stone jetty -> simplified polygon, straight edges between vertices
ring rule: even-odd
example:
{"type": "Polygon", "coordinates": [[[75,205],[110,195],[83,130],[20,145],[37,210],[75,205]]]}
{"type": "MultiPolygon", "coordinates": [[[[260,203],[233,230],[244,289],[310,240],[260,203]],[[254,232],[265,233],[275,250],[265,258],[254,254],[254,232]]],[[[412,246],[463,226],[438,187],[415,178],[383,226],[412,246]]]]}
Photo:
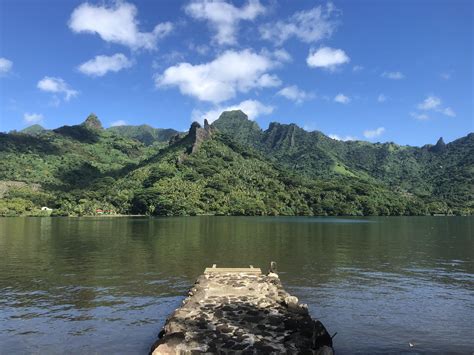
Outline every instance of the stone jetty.
{"type": "Polygon", "coordinates": [[[205,269],[204,274],[199,277],[181,306],[170,315],[151,350],[152,355],[163,354],[211,353],[224,354],[267,354],[276,353],[333,354],[332,340],[322,323],[311,318],[306,305],[298,303],[298,299],[285,291],[275,271],[273,262],[271,270],[266,276],[259,268],[219,268],[215,267],[205,269]]]}

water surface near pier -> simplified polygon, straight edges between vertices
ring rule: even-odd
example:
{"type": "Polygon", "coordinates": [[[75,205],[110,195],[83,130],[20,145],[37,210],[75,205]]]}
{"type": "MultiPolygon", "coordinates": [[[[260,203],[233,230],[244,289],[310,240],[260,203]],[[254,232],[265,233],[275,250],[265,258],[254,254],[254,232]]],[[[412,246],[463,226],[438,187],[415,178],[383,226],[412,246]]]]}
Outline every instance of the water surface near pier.
{"type": "Polygon", "coordinates": [[[311,314],[322,321],[331,333],[338,333],[334,340],[337,353],[415,352],[440,352],[473,353],[474,346],[474,217],[407,217],[341,218],[272,217],[184,217],[175,218],[0,218],[0,354],[43,353],[147,353],[167,315],[180,304],[186,291],[205,267],[214,264],[232,267],[252,265],[266,268],[270,260],[277,260],[281,278],[287,290],[309,305],[311,314]]]}

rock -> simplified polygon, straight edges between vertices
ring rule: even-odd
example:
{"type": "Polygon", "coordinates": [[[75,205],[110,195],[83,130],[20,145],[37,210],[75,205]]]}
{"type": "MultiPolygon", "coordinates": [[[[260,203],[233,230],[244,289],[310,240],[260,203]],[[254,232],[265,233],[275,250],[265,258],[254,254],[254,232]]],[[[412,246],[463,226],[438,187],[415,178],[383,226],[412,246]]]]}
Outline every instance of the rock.
{"type": "Polygon", "coordinates": [[[89,129],[98,130],[102,130],[103,128],[101,121],[98,118],[94,113],[91,113],[82,124],[85,127],[89,129]]]}
{"type": "MultiPolygon", "coordinates": [[[[298,304],[298,299],[290,295],[284,290],[278,277],[266,275],[252,269],[248,272],[223,269],[227,271],[211,271],[214,269],[206,269],[206,273],[197,280],[183,306],[174,312],[166,322],[161,338],[154,346],[153,354],[206,352],[211,353],[306,353],[316,353],[322,349],[321,355],[326,355],[326,349],[332,350],[332,340],[322,324],[311,319],[307,311],[307,306],[298,304]]],[[[211,127],[207,123],[204,127],[211,127]]],[[[195,125],[195,129],[201,129],[195,125]]]]}

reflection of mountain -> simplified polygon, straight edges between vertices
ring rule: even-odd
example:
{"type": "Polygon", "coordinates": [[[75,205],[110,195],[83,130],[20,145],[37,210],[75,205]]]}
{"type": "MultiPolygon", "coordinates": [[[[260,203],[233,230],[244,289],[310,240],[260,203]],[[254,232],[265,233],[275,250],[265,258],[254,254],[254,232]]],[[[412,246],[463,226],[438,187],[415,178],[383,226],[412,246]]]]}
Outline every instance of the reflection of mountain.
{"type": "Polygon", "coordinates": [[[63,292],[55,288],[65,283],[86,288],[110,287],[118,292],[133,295],[138,293],[151,296],[156,292],[177,296],[210,264],[226,265],[230,267],[252,264],[266,269],[270,260],[276,260],[284,273],[280,276],[289,284],[331,282],[340,277],[344,278],[354,270],[376,269],[388,273],[409,274],[411,269],[431,269],[440,263],[449,270],[472,273],[474,269],[468,263],[450,266],[453,258],[468,259],[470,250],[466,232],[470,221],[462,218],[373,218],[360,222],[356,219],[289,218],[273,217],[195,217],[191,218],[126,218],[38,219],[4,219],[0,225],[0,249],[9,256],[5,262],[14,262],[17,272],[12,275],[7,268],[2,268],[2,280],[8,275],[13,284],[34,288],[38,286],[32,279],[51,278],[42,286],[49,288],[48,292],[63,292]],[[174,280],[170,283],[154,284],[153,290],[137,290],[123,285],[139,283],[144,285],[157,280],[174,280]],[[452,243],[451,238],[461,238],[460,243],[452,243]],[[417,261],[417,255],[428,256],[417,261]],[[183,282],[176,290],[173,284],[183,282]]]}
{"type": "Polygon", "coordinates": [[[375,346],[388,346],[380,334],[401,338],[408,332],[413,333],[422,326],[441,321],[444,326],[428,328],[425,336],[430,345],[444,350],[454,338],[463,350],[472,329],[470,315],[471,282],[474,271],[471,259],[473,243],[470,237],[472,217],[373,217],[360,223],[358,219],[341,219],[294,217],[178,217],[174,218],[0,218],[0,303],[3,317],[0,326],[17,330],[7,336],[22,345],[27,344],[19,333],[31,330],[31,324],[41,333],[29,336],[37,350],[51,343],[58,349],[84,349],[87,353],[99,348],[116,352],[149,346],[165,319],[179,304],[186,291],[207,266],[214,264],[229,266],[254,265],[266,269],[272,259],[278,262],[279,275],[284,285],[304,303],[308,303],[313,316],[324,320],[330,332],[338,332],[338,349],[351,349],[360,333],[373,334],[359,347],[376,351],[375,346]],[[457,329],[456,333],[446,332],[446,326],[457,329]],[[111,347],[119,340],[120,349],[111,347]]]}

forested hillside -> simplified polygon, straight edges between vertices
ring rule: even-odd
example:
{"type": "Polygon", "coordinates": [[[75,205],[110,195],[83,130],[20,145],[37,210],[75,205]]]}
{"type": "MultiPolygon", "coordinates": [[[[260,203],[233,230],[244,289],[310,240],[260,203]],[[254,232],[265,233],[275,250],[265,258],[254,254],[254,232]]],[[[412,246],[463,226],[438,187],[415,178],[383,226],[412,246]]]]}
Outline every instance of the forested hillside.
{"type": "Polygon", "coordinates": [[[293,124],[286,125],[273,122],[266,131],[261,130],[255,122],[249,121],[241,111],[224,112],[213,125],[222,132],[230,134],[241,143],[249,145],[271,159],[298,173],[310,178],[334,177],[338,176],[357,177],[369,182],[380,182],[392,190],[413,194],[421,197],[428,203],[432,202],[442,209],[449,209],[449,207],[473,207],[474,193],[474,133],[445,145],[441,137],[436,145],[427,145],[420,147],[401,146],[393,143],[370,143],[363,141],[340,141],[332,139],[318,131],[308,132],[293,124]]]}
{"type": "Polygon", "coordinates": [[[435,146],[413,147],[401,146],[391,143],[344,142],[331,139],[320,132],[307,132],[295,125],[272,124],[264,131],[240,111],[225,112],[213,125],[200,126],[195,122],[187,133],[142,126],[123,126],[104,130],[96,115],[90,115],[83,124],[50,130],[36,126],[23,131],[0,135],[0,215],[81,215],[102,214],[193,215],[199,214],[236,215],[386,215],[473,214],[474,134],[446,144],[440,140],[435,146]],[[42,206],[50,207],[53,211],[39,211],[42,206]]]}

